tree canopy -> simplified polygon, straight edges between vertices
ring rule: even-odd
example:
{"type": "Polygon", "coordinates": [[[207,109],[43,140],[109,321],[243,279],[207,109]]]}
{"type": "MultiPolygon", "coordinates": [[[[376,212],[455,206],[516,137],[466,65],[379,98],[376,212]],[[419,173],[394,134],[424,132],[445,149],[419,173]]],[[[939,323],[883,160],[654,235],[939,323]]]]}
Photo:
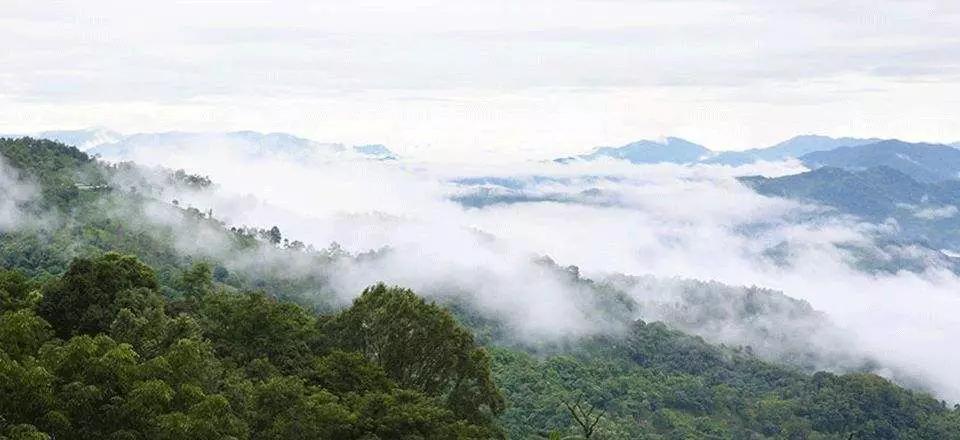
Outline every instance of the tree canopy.
{"type": "MultiPolygon", "coordinates": [[[[153,270],[133,257],[110,253],[96,258],[74,260],[65,274],[44,283],[40,301],[31,301],[30,281],[15,272],[0,271],[4,311],[0,316],[0,393],[0,433],[9,438],[209,438],[252,439],[489,438],[501,436],[495,418],[504,405],[492,381],[486,357],[448,313],[415,297],[408,291],[379,286],[362,295],[357,308],[348,308],[337,316],[321,317],[294,304],[276,301],[260,293],[195,292],[196,285],[212,286],[208,269],[187,271],[193,282],[182,284],[190,296],[166,297],[161,294],[153,270]],[[431,387],[426,387],[403,370],[385,370],[368,352],[358,351],[341,328],[372,310],[366,305],[373,294],[391,304],[407,302],[416,321],[405,322],[407,331],[430,333],[436,342],[455,335],[460,341],[444,350],[464,350],[454,366],[430,370],[431,387]],[[470,394],[467,382],[485,384],[490,395],[470,394]]],[[[422,345],[396,345],[391,352],[396,358],[412,359],[423,353],[422,345]]],[[[381,321],[380,338],[401,342],[406,335],[389,334],[400,329],[381,321]]]]}

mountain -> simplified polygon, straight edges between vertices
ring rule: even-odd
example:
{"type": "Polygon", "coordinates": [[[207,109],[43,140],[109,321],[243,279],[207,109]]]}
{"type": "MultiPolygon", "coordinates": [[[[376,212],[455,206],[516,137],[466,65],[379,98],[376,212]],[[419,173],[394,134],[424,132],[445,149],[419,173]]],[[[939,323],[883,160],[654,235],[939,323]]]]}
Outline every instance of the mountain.
{"type": "Polygon", "coordinates": [[[851,147],[843,147],[833,150],[810,153],[799,158],[810,168],[828,166],[858,170],[882,166],[895,169],[921,182],[934,182],[960,178],[960,150],[944,145],[921,143],[909,143],[897,140],[888,140],[880,142],[851,147]]]}
{"type": "Polygon", "coordinates": [[[823,167],[809,172],[775,178],[766,178],[759,176],[752,176],[741,179],[762,194],[811,201],[838,208],[848,213],[875,220],[881,220],[896,210],[896,204],[918,201],[928,194],[928,188],[905,174],[888,167],[878,167],[860,171],[853,171],[832,167],[823,167]]]}
{"type": "MultiPolygon", "coordinates": [[[[116,142],[122,139],[123,135],[117,132],[104,128],[86,128],[88,129],[68,130],[61,130],[45,131],[28,134],[33,137],[53,140],[68,145],[73,146],[81,150],[88,150],[96,146],[108,143],[116,142]]],[[[5,135],[5,137],[18,137],[22,135],[5,135]]]]}
{"type": "Polygon", "coordinates": [[[282,238],[279,229],[229,228],[208,211],[170,202],[172,191],[211,191],[210,180],[135,164],[108,165],[74,148],[50,140],[0,139],[0,160],[37,187],[36,199],[14,209],[29,220],[0,234],[0,389],[8,399],[0,399],[0,438],[327,438],[350,439],[391,438],[569,438],[581,431],[570,414],[597,414],[602,439],[619,440],[642,438],[876,438],[949,439],[960,430],[960,412],[923,392],[906,389],[868,372],[879,369],[870,364],[849,374],[813,373],[803,368],[810,344],[832,343],[828,320],[805,303],[763,289],[648,277],[619,277],[602,282],[581,277],[578,269],[542,262],[536,272],[572,289],[578,310],[602,323],[624,324],[619,332],[571,336],[554,343],[524,343],[507,319],[474,302],[478,294],[440,284],[426,301],[407,289],[379,285],[366,289],[351,306],[344,300],[359,293],[336,291],[331,275],[372,267],[395,250],[351,255],[341,250],[319,251],[282,238]],[[761,347],[741,346],[737,334],[763,338],[761,347]],[[768,350],[776,357],[800,359],[784,366],[763,359],[768,350]]]}
{"type": "Polygon", "coordinates": [[[842,213],[854,215],[874,223],[881,223],[891,219],[895,220],[900,230],[898,235],[905,240],[928,244],[934,249],[960,249],[960,181],[922,182],[899,170],[884,165],[860,170],[851,170],[832,167],[823,167],[801,174],[772,178],[757,176],[744,177],[740,180],[761,194],[817,203],[834,208],[842,213]]]}
{"type": "Polygon", "coordinates": [[[706,163],[713,163],[737,166],[761,160],[768,161],[777,161],[792,158],[796,158],[812,152],[830,150],[845,146],[855,146],[879,142],[880,139],[867,139],[843,137],[838,138],[816,135],[800,135],[769,147],[738,151],[723,152],[704,161],[706,163]]]}
{"type": "MultiPolygon", "coordinates": [[[[397,159],[398,155],[381,144],[361,145],[350,147],[337,143],[322,143],[285,133],[262,133],[254,131],[214,132],[181,132],[177,131],[154,133],[139,133],[126,135],[104,128],[90,128],[77,130],[62,130],[46,131],[29,134],[30,137],[53,140],[110,160],[131,160],[144,153],[155,153],[158,148],[170,152],[177,151],[186,152],[189,148],[217,146],[227,147],[253,157],[276,155],[300,158],[320,154],[351,154],[369,158],[387,160],[397,159]]],[[[13,139],[24,135],[4,135],[13,139]]]]}
{"type": "Polygon", "coordinates": [[[394,159],[398,156],[383,145],[363,145],[350,148],[338,143],[322,143],[285,133],[263,133],[252,131],[236,131],[223,133],[182,132],[142,133],[126,136],[114,142],[102,144],[90,149],[89,152],[110,160],[132,160],[145,153],[152,153],[159,149],[172,152],[186,152],[194,148],[222,147],[252,157],[278,156],[298,158],[300,159],[320,155],[354,154],[363,157],[382,159],[394,159]]]}
{"type": "Polygon", "coordinates": [[[352,147],[353,151],[360,154],[387,160],[397,159],[397,155],[382,144],[369,144],[367,145],[360,145],[352,147]]]}
{"type": "Polygon", "coordinates": [[[336,144],[322,144],[306,139],[283,133],[270,133],[264,134],[251,131],[238,131],[225,133],[171,132],[155,133],[140,133],[127,136],[115,142],[98,145],[87,152],[112,160],[132,160],[145,153],[153,153],[160,149],[166,152],[187,152],[194,148],[228,148],[239,153],[250,156],[281,155],[299,157],[321,152],[332,153],[343,151],[344,146],[336,144]]]}
{"type": "Polygon", "coordinates": [[[623,324],[621,331],[565,337],[556,343],[524,343],[506,318],[472,302],[477,294],[439,286],[427,302],[408,289],[379,285],[366,289],[350,306],[328,281],[337,271],[351,272],[394,251],[356,255],[315,250],[282,239],[279,229],[228,228],[209,212],[168,202],[174,190],[208,191],[211,182],[160,169],[145,170],[132,163],[111,167],[74,148],[46,140],[0,139],[1,160],[37,186],[36,199],[15,208],[31,220],[0,234],[0,387],[9,399],[0,402],[0,438],[353,438],[571,438],[581,430],[569,414],[597,414],[602,439],[617,440],[640,438],[949,438],[960,429],[960,412],[925,394],[898,386],[874,374],[871,364],[850,374],[816,373],[763,360],[764,351],[805,362],[808,343],[821,341],[827,320],[808,305],[768,290],[629,276],[599,283],[580,276],[576,267],[562,268],[545,261],[537,272],[575,288],[577,305],[600,322],[623,324]],[[762,346],[715,345],[733,329],[764,338],[762,346]],[[643,310],[662,323],[634,318],[643,310]],[[700,338],[685,331],[705,331],[714,337],[700,338]],[[158,180],[143,173],[170,173],[158,180]],[[38,221],[53,215],[63,216],[56,221],[38,221]]]}
{"type": "Polygon", "coordinates": [[[591,160],[603,157],[627,160],[639,164],[667,162],[685,164],[695,163],[720,164],[736,166],[752,163],[759,160],[778,161],[790,158],[798,158],[808,153],[830,150],[846,146],[856,146],[880,142],[881,139],[872,138],[868,139],[844,137],[838,138],[816,135],[800,135],[772,146],[741,151],[731,151],[715,153],[703,146],[679,138],[669,137],[662,141],[644,140],[618,147],[601,147],[588,154],[555,160],[562,163],[578,159],[591,160]]]}
{"type": "MultiPolygon", "coordinates": [[[[578,156],[579,159],[588,160],[593,160],[605,157],[626,160],[635,164],[668,163],[684,164],[697,162],[711,155],[711,151],[703,146],[675,137],[668,137],[662,141],[642,140],[618,147],[600,147],[588,154],[578,156]]],[[[575,158],[557,159],[558,162],[566,162],[575,158]]]]}

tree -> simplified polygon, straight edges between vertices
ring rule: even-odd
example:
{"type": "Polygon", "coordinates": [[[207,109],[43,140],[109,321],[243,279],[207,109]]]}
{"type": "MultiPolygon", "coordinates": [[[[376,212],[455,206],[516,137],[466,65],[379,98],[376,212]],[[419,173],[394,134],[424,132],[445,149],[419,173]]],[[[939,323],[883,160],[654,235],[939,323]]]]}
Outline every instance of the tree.
{"type": "Polygon", "coordinates": [[[2,350],[0,350],[0,403],[0,435],[4,424],[28,423],[33,422],[45,414],[55,402],[54,392],[54,382],[57,378],[51,372],[40,365],[31,357],[21,362],[13,359],[2,350]]]}
{"type": "Polygon", "coordinates": [[[213,279],[220,283],[225,282],[230,275],[229,270],[223,266],[218,264],[215,267],[213,271],[213,279]]]}
{"type": "Polygon", "coordinates": [[[266,233],[266,237],[269,242],[274,245],[279,245],[282,240],[282,234],[277,226],[272,226],[266,233]]]}
{"type": "Polygon", "coordinates": [[[30,281],[23,273],[15,270],[8,270],[0,269],[0,311],[20,309],[20,308],[33,307],[40,298],[39,294],[35,293],[36,284],[30,281]]]}
{"type": "Polygon", "coordinates": [[[51,437],[47,434],[38,430],[35,426],[28,424],[22,424],[18,425],[15,425],[6,429],[6,435],[0,434],[0,440],[49,440],[51,437]]]}
{"type": "Polygon", "coordinates": [[[565,400],[563,403],[580,430],[584,439],[589,440],[595,432],[597,426],[606,412],[598,409],[593,405],[583,401],[583,397],[579,396],[575,401],[571,402],[565,400]]]}
{"type": "Polygon", "coordinates": [[[92,259],[81,258],[75,259],[62,277],[46,285],[43,290],[43,297],[38,307],[39,314],[51,324],[58,335],[64,337],[76,334],[95,334],[109,330],[117,309],[114,300],[121,291],[140,287],[150,289],[157,289],[158,282],[152,269],[139,261],[136,257],[122,255],[115,253],[108,253],[98,258],[92,259]]]}
{"type": "Polygon", "coordinates": [[[329,354],[316,359],[312,370],[306,376],[310,383],[336,393],[358,392],[362,393],[375,392],[386,392],[396,386],[387,377],[384,371],[371,363],[360,353],[335,350],[329,354]]]}
{"type": "Polygon", "coordinates": [[[179,288],[186,297],[197,299],[203,297],[213,289],[212,270],[210,264],[206,262],[196,262],[187,270],[183,272],[179,281],[179,288]]]}
{"type": "Polygon", "coordinates": [[[212,340],[218,355],[229,358],[242,365],[259,358],[264,358],[287,373],[303,370],[311,365],[319,337],[316,317],[301,307],[291,303],[279,302],[261,293],[231,294],[219,292],[206,296],[200,305],[199,321],[204,334],[212,340]]]}
{"type": "Polygon", "coordinates": [[[53,333],[49,324],[28,308],[15,311],[7,312],[0,314],[0,348],[15,359],[21,360],[28,356],[34,355],[41,346],[52,337],[53,333]]]}
{"type": "Polygon", "coordinates": [[[173,318],[166,314],[166,300],[157,292],[144,288],[124,290],[117,297],[115,301],[118,310],[110,328],[110,336],[119,342],[131,344],[138,353],[148,358],[152,358],[164,352],[181,339],[199,339],[201,334],[199,326],[192,316],[181,314],[173,318]]]}
{"type": "Polygon", "coordinates": [[[378,284],[365,290],[349,309],[345,310],[329,323],[341,348],[361,352],[375,365],[383,369],[400,387],[419,391],[427,395],[444,399],[455,414],[473,423],[488,423],[504,409],[504,402],[490,375],[489,359],[485,351],[476,345],[471,334],[459,325],[447,311],[416,296],[410,290],[378,284]]]}

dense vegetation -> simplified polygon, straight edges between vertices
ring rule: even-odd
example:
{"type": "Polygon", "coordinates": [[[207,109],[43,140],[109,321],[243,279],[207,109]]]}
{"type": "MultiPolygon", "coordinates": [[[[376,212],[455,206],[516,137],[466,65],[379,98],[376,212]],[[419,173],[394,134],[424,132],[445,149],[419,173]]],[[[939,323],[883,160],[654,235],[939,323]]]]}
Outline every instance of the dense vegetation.
{"type": "Polygon", "coordinates": [[[173,302],[161,296],[154,271],[133,257],[110,253],[95,259],[75,259],[65,274],[38,287],[17,272],[1,272],[4,311],[0,318],[0,388],[6,398],[0,402],[5,434],[14,438],[183,438],[249,438],[253,439],[332,438],[489,438],[499,436],[494,417],[503,409],[503,399],[491,382],[487,355],[448,313],[401,289],[376,286],[364,292],[350,309],[323,319],[293,304],[274,301],[261,293],[232,294],[213,291],[209,268],[199,265],[184,279],[185,296],[173,302]],[[389,326],[381,321],[389,313],[389,326]]]}
{"type": "MultiPolygon", "coordinates": [[[[296,269],[297,264],[325,265],[342,256],[335,247],[319,252],[283,239],[278,229],[227,229],[208,213],[169,204],[153,177],[131,165],[104,166],[76,150],[53,142],[24,139],[0,141],[0,155],[39,191],[36,198],[18,205],[24,216],[40,219],[0,233],[0,424],[0,438],[251,438],[526,438],[665,439],[786,438],[960,439],[960,412],[924,394],[907,390],[871,374],[809,374],[761,361],[748,351],[717,347],[656,322],[633,321],[623,332],[537,344],[506,342],[510,327],[462,302],[449,301],[453,314],[405,289],[380,285],[368,288],[347,308],[328,300],[322,275],[296,269]],[[152,209],[174,214],[171,223],[151,222],[144,213],[152,209]],[[290,264],[271,263],[263,254],[284,256],[290,264]]],[[[155,171],[165,186],[203,187],[212,184],[200,176],[155,171]]],[[[613,310],[623,301],[612,292],[599,289],[589,303],[613,310]]]]}

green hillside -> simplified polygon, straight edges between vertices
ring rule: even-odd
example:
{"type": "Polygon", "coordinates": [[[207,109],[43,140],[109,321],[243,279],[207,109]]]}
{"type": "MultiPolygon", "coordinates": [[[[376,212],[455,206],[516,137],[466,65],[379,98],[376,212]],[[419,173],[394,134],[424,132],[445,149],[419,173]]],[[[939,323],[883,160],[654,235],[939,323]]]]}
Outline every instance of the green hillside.
{"type": "MultiPolygon", "coordinates": [[[[73,148],[47,141],[24,138],[0,140],[0,154],[17,184],[35,191],[34,197],[14,203],[19,222],[0,233],[0,406],[0,439],[158,438],[305,439],[459,439],[482,438],[702,439],[960,439],[960,411],[925,394],[905,389],[871,374],[812,374],[762,361],[746,349],[715,346],[657,322],[628,322],[622,332],[533,343],[510,339],[511,327],[454,296],[436,305],[401,287],[371,285],[350,304],[338,303],[323,274],[336,269],[337,259],[369,257],[346,255],[335,246],[317,251],[272,228],[227,228],[211,213],[173,203],[164,188],[202,188],[216,183],[197,175],[140,168],[132,164],[104,165],[73,148]]],[[[616,320],[630,301],[596,285],[586,302],[616,320]]]]}

